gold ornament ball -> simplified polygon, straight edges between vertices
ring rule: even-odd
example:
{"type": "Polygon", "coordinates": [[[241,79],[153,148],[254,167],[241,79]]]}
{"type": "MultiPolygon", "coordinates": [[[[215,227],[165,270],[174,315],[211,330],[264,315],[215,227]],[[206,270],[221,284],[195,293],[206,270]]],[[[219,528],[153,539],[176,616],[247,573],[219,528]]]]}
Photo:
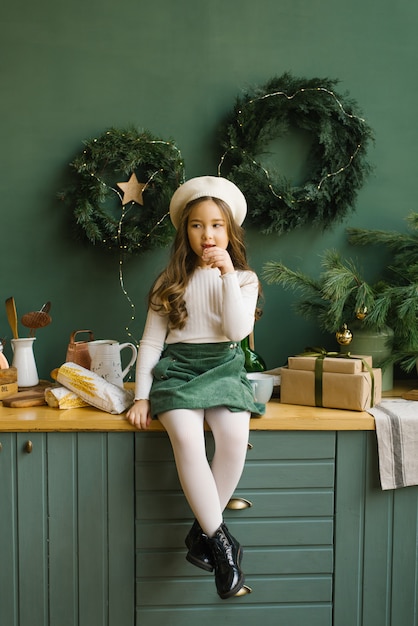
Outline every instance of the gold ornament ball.
{"type": "Polygon", "coordinates": [[[361,306],[363,307],[359,307],[356,311],[356,315],[357,319],[362,320],[363,320],[366,318],[368,311],[367,307],[365,306],[361,306]]]}
{"type": "Polygon", "coordinates": [[[346,324],[345,324],[336,332],[336,336],[337,342],[341,345],[348,345],[351,343],[352,339],[353,338],[352,333],[348,328],[346,324]]]}

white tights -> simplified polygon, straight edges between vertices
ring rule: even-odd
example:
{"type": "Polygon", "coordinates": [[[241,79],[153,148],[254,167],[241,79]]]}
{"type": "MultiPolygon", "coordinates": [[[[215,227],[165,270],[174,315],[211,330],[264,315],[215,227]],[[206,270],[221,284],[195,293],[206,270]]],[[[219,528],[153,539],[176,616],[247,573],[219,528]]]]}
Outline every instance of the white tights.
{"type": "Polygon", "coordinates": [[[172,446],[179,479],[185,496],[202,529],[211,538],[223,520],[223,512],[240,479],[245,461],[248,442],[250,412],[232,412],[224,407],[217,407],[212,409],[200,410],[178,409],[159,414],[159,419],[169,436],[172,446]],[[206,455],[204,428],[205,418],[212,432],[215,443],[215,452],[210,465],[206,455]]]}

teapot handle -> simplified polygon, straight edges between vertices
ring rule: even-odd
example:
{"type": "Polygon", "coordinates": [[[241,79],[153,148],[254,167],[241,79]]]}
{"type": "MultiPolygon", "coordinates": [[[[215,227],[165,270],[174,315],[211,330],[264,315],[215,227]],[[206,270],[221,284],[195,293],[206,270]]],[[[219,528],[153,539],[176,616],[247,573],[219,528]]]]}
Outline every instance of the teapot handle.
{"type": "Polygon", "coordinates": [[[132,355],[130,360],[128,364],[122,373],[122,378],[123,380],[135,362],[137,358],[137,348],[131,343],[122,343],[124,344],[120,344],[119,348],[120,352],[125,348],[130,348],[132,352],[132,355]]]}
{"type": "Polygon", "coordinates": [[[87,333],[89,334],[89,338],[88,341],[93,341],[94,339],[93,331],[91,330],[75,330],[77,331],[73,331],[70,336],[70,342],[71,344],[76,343],[75,339],[77,334],[82,333],[87,333]]]}

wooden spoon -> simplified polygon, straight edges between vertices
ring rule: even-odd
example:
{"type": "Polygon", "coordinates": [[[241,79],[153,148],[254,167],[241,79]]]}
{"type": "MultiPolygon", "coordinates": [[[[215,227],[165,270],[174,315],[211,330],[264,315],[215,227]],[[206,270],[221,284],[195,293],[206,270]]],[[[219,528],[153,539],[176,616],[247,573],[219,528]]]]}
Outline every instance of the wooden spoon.
{"type": "Polygon", "coordinates": [[[51,307],[51,303],[47,301],[39,311],[35,311],[28,313],[24,314],[21,319],[21,322],[25,327],[30,328],[30,336],[35,336],[36,329],[47,326],[52,320],[51,316],[48,313],[51,307]]]}
{"type": "Polygon", "coordinates": [[[17,313],[16,308],[15,301],[13,297],[8,297],[5,302],[8,322],[12,331],[13,337],[14,339],[18,339],[17,318],[17,313]]]}

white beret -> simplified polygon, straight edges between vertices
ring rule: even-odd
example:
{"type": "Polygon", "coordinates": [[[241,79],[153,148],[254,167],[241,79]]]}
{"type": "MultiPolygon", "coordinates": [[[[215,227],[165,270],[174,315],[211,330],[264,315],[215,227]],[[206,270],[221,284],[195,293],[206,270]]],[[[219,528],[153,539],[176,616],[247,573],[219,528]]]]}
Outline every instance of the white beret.
{"type": "Polygon", "coordinates": [[[239,225],[243,223],[247,210],[247,204],[243,194],[236,185],[227,179],[221,177],[211,176],[204,176],[191,179],[182,184],[173,194],[170,204],[170,218],[176,230],[180,222],[181,213],[189,202],[193,201],[206,196],[223,200],[230,208],[235,222],[239,225]]]}

